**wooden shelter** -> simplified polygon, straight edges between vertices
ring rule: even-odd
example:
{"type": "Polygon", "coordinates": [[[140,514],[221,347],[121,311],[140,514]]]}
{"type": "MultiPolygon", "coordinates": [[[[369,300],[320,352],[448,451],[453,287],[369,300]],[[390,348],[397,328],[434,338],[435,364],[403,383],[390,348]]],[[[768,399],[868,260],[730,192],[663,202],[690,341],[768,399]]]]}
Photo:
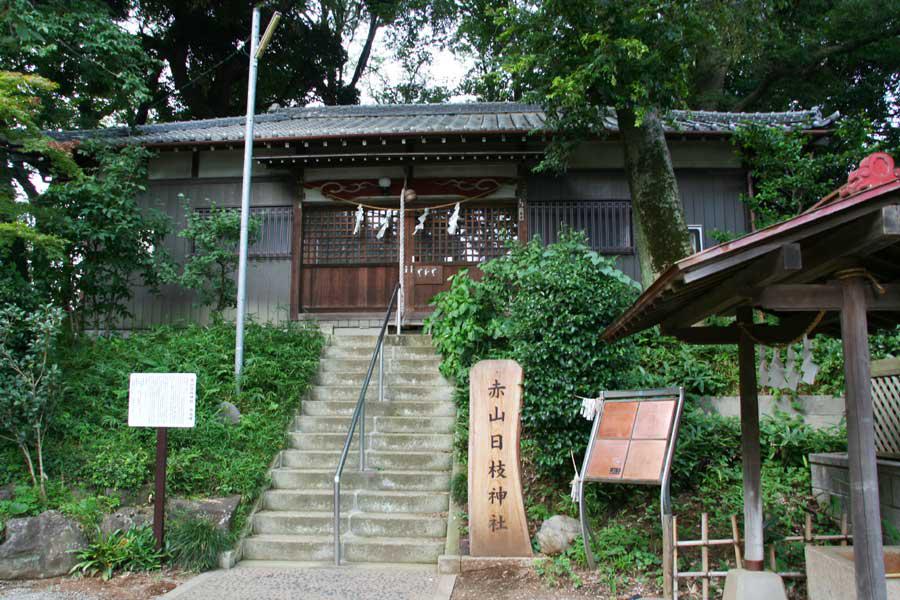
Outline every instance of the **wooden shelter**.
{"type": "Polygon", "coordinates": [[[760,451],[755,346],[791,343],[807,335],[824,334],[842,337],[845,365],[851,512],[853,524],[857,592],[860,599],[885,600],[886,590],[874,436],[868,333],[881,328],[892,328],[900,322],[900,173],[890,156],[878,152],[864,159],[857,170],[851,172],[848,183],[799,216],[683,259],[664,272],[619,319],[604,331],[603,338],[609,342],[657,325],[663,333],[692,344],[737,344],[739,357],[744,494],[745,566],[752,571],[763,569],[763,510],[760,489],[760,451]],[[735,323],[725,326],[706,326],[702,321],[711,316],[735,316],[735,323]],[[778,317],[778,324],[756,323],[757,310],[778,317]]]}

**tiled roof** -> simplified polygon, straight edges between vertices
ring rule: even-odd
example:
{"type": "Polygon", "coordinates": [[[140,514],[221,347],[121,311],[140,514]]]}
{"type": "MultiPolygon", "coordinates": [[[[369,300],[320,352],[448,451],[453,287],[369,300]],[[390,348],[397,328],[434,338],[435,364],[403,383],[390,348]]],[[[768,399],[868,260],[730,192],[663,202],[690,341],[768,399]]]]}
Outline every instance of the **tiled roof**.
{"type": "MultiPolygon", "coordinates": [[[[514,103],[462,103],[456,104],[376,105],[279,108],[257,116],[255,122],[255,140],[294,140],[351,137],[444,134],[526,133],[544,128],[545,116],[539,106],[514,103]]],[[[98,130],[57,132],[51,135],[61,141],[89,138],[114,138],[126,143],[158,144],[235,142],[244,139],[244,116],[138,126],[133,131],[123,127],[98,130]]],[[[817,129],[827,127],[837,119],[837,113],[824,118],[818,109],[803,111],[760,113],[736,113],[701,111],[672,111],[667,115],[666,128],[670,133],[729,133],[742,123],[753,122],[789,128],[817,129]]],[[[617,131],[615,117],[605,117],[604,124],[608,130],[617,131]]]]}

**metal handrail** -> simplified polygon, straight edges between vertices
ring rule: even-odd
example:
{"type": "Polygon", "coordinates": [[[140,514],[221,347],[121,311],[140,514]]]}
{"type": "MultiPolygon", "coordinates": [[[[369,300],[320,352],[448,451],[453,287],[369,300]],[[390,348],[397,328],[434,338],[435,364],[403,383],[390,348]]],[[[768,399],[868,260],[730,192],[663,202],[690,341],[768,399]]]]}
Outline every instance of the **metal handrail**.
{"type": "Polygon", "coordinates": [[[339,566],[341,561],[340,528],[340,488],[342,475],[357,424],[359,425],[359,468],[362,472],[366,469],[365,448],[365,399],[367,391],[374,369],[376,361],[380,356],[379,373],[379,400],[384,401],[384,354],[383,349],[384,339],[392,311],[397,298],[400,285],[399,280],[393,291],[367,372],[363,382],[358,400],[352,416],[350,425],[334,476],[334,555],[335,565],[339,566]]]}

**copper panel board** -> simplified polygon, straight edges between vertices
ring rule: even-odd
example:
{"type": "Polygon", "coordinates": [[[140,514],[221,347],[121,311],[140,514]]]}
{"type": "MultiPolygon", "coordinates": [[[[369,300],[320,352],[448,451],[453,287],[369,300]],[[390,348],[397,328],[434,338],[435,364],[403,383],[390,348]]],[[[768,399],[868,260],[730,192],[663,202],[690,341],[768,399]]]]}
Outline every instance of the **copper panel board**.
{"type": "Polygon", "coordinates": [[[623,479],[638,481],[659,482],[661,475],[667,448],[667,440],[631,440],[623,475],[623,479]]]}
{"type": "Polygon", "coordinates": [[[597,435],[598,438],[609,438],[628,439],[631,437],[638,406],[638,402],[610,402],[605,405],[597,435]]]}
{"type": "Polygon", "coordinates": [[[587,468],[586,478],[621,479],[628,454],[629,442],[625,440],[596,439],[590,454],[590,461],[587,468]]]}
{"type": "Polygon", "coordinates": [[[668,437],[672,424],[676,402],[673,398],[672,400],[642,402],[638,408],[636,422],[632,436],[633,439],[647,439],[664,440],[668,437]]]}

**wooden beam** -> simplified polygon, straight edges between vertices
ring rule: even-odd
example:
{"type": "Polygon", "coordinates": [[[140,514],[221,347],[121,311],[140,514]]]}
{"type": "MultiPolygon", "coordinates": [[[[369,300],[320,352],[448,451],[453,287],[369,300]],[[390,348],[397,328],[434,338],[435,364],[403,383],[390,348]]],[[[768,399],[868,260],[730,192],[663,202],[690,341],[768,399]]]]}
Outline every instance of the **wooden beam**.
{"type": "MultiPolygon", "coordinates": [[[[803,335],[816,318],[816,314],[799,314],[794,317],[782,319],[782,323],[778,325],[754,324],[746,327],[753,338],[761,343],[768,344],[780,344],[792,342],[803,335]]],[[[711,326],[675,328],[662,328],[661,333],[678,339],[686,343],[700,345],[711,345],[736,344],[740,342],[741,330],[735,325],[727,326],[711,326]]]]}
{"type": "MultiPolygon", "coordinates": [[[[839,282],[824,284],[790,284],[769,286],[755,293],[754,306],[767,310],[779,312],[803,312],[823,310],[840,310],[843,305],[843,291],[839,282]]],[[[867,280],[864,293],[868,311],[900,311],[900,284],[887,284],[881,286],[885,293],[879,294],[867,280]]]]}
{"type": "MultiPolygon", "coordinates": [[[[740,407],[744,508],[744,567],[749,570],[763,571],[764,551],[763,522],[763,512],[761,486],[761,462],[759,414],[756,373],[756,357],[754,341],[746,330],[741,330],[740,340],[738,344],[740,407]]],[[[747,306],[738,308],[737,317],[738,323],[748,328],[753,325],[753,309],[747,306]]]]}
{"type": "Polygon", "coordinates": [[[844,297],[844,308],[841,312],[841,330],[845,368],[845,387],[847,416],[850,499],[854,538],[853,542],[857,597],[874,600],[887,600],[874,432],[874,421],[870,382],[870,366],[865,295],[869,282],[861,276],[841,281],[844,297]]]}
{"type": "MultiPolygon", "coordinates": [[[[742,272],[712,289],[696,301],[670,314],[663,322],[666,327],[682,327],[689,326],[710,315],[717,314],[748,301],[752,296],[753,290],[778,281],[796,273],[804,267],[799,244],[784,244],[768,255],[747,266],[742,272]]],[[[686,277],[685,282],[690,283],[686,277]]]]}

